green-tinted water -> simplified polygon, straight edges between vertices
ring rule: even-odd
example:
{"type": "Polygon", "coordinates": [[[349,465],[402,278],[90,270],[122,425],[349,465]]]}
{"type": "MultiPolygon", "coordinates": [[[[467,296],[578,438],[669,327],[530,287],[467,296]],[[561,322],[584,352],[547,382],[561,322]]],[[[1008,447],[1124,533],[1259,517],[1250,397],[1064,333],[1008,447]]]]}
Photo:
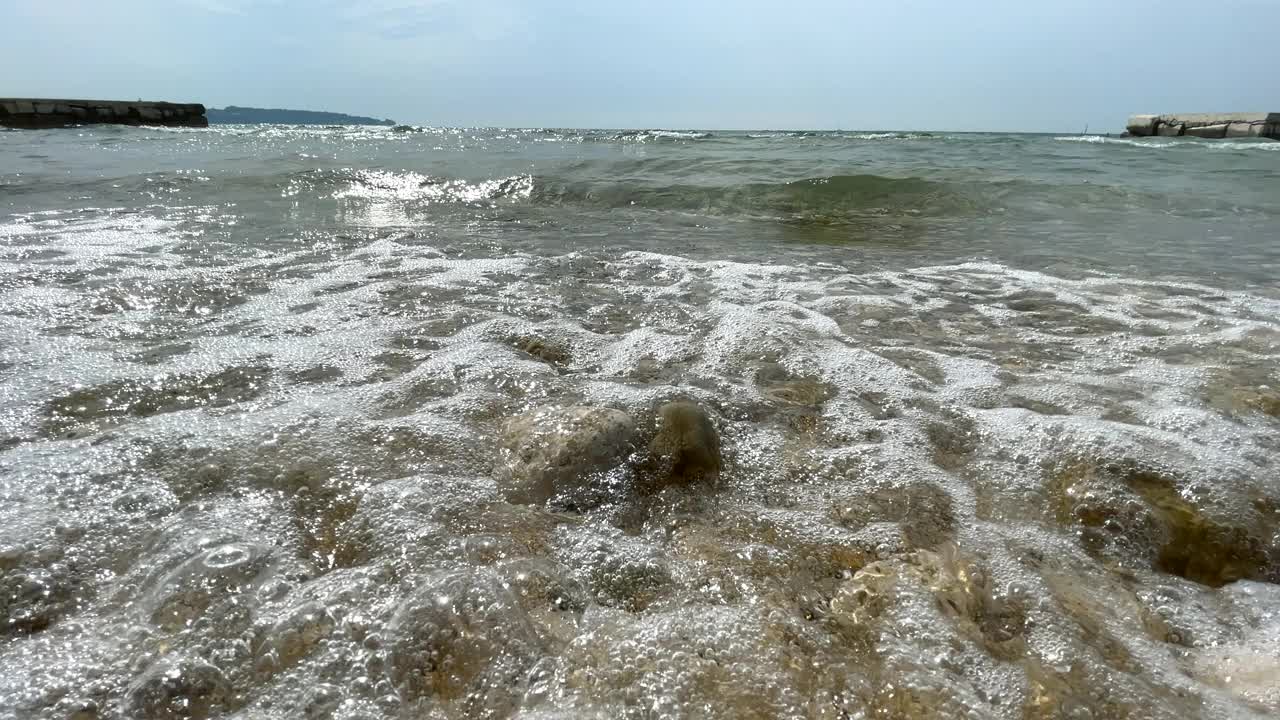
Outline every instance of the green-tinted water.
{"type": "Polygon", "coordinates": [[[0,134],[0,718],[337,717],[1251,718],[1280,714],[1280,445],[1280,285],[1280,143],[893,133],[738,133],[239,127],[179,131],[109,128],[0,134]],[[532,506],[502,492],[515,463],[551,454],[566,427],[529,427],[531,418],[619,416],[553,408],[583,405],[625,412],[635,422],[635,454],[582,478],[589,492],[532,506]],[[706,409],[723,456],[696,455],[699,480],[654,479],[683,432],[659,427],[660,406],[683,399],[706,409]]]}

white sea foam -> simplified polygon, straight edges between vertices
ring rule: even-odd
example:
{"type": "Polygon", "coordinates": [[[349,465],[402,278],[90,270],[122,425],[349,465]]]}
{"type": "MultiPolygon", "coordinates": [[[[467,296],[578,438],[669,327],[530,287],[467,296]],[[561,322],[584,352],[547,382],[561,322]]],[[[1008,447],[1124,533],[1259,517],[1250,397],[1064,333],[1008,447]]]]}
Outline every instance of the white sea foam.
{"type": "MultiPolygon", "coordinates": [[[[1156,715],[1189,712],[1180,697],[1222,715],[1275,705],[1273,621],[1260,621],[1265,583],[1216,592],[1175,573],[1206,581],[1215,568],[1171,561],[1157,502],[1188,502],[1209,526],[1256,532],[1259,502],[1280,497],[1273,472],[1275,342],[1280,338],[1280,300],[1201,284],[1100,276],[1072,279],[985,262],[889,269],[694,260],[656,252],[460,257],[389,234],[322,257],[303,250],[212,267],[187,267],[169,224],[122,221],[5,226],[9,248],[40,244],[28,268],[93,268],[136,300],[101,307],[103,289],[0,284],[6,338],[19,342],[0,348],[7,416],[0,545],[10,624],[22,629],[0,646],[0,696],[32,717],[94,703],[106,717],[162,712],[170,696],[207,711],[283,718],[332,701],[371,712],[407,712],[427,691],[414,675],[422,642],[468,664],[442,681],[456,712],[594,713],[641,698],[645,708],[707,707],[709,716],[736,717],[766,698],[785,715],[836,704],[854,714],[897,703],[873,678],[889,672],[921,717],[951,717],[963,707],[1012,718],[1047,695],[1066,703],[1074,683],[1126,688],[1119,700],[1156,715]],[[559,514],[498,503],[489,473],[493,439],[504,419],[528,407],[570,402],[607,404],[645,418],[656,403],[689,396],[711,409],[724,437],[727,467],[718,490],[660,496],[644,507],[650,521],[628,534],[617,516],[559,514]],[[132,338],[163,326],[168,341],[156,356],[132,338]],[[537,692],[511,694],[506,671],[528,675],[537,692]],[[453,628],[484,628],[483,642],[455,644],[453,628]],[[210,310],[203,315],[182,305],[192,283],[210,310]],[[1063,685],[1031,689],[1047,672],[1063,685]],[[138,250],[165,247],[150,264],[138,250]],[[1183,501],[1144,499],[1166,490],[1183,501]]],[[[415,174],[363,174],[351,198],[402,201],[438,191],[415,174]]],[[[1274,553],[1274,536],[1252,538],[1274,553]]]]}

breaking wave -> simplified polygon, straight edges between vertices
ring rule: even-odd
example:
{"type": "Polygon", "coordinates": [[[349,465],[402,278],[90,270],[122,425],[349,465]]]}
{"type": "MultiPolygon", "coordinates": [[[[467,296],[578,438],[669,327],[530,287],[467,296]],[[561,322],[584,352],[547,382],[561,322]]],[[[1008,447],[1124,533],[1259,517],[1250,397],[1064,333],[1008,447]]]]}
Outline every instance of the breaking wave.
{"type": "Polygon", "coordinates": [[[1192,138],[1147,138],[1117,137],[1093,135],[1055,137],[1055,141],[1080,143],[1117,145],[1160,150],[1252,151],[1267,152],[1280,152],[1280,142],[1265,139],[1249,140],[1219,140],[1192,138]]]}

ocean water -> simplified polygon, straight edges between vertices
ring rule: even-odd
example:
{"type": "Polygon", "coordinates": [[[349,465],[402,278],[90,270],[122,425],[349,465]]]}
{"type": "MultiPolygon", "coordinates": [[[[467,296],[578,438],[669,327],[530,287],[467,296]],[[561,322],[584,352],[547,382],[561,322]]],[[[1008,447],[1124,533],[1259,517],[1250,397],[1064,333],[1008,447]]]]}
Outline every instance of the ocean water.
{"type": "Polygon", "coordinates": [[[203,131],[103,127],[0,135],[0,718],[539,718],[1262,718],[1280,715],[1280,142],[984,134],[489,130],[224,126],[203,131]],[[591,505],[507,503],[498,488],[510,420],[530,410],[581,405],[621,409],[652,434],[657,407],[678,399],[704,407],[721,436],[720,476],[655,492],[605,479],[591,505]]]}

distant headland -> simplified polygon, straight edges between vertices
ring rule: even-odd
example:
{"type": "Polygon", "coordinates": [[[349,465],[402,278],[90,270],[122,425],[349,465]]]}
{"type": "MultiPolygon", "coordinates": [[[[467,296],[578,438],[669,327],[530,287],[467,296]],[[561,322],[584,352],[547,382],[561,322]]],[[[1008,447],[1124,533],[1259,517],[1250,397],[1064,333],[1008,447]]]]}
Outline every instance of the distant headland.
{"type": "Polygon", "coordinates": [[[91,124],[109,124],[202,127],[212,124],[360,125],[396,126],[393,120],[326,112],[229,106],[223,109],[207,108],[202,105],[147,101],[114,101],[55,99],[0,98],[0,128],[36,129],[80,126],[91,124]]]}
{"type": "Polygon", "coordinates": [[[209,124],[283,124],[306,125],[362,125],[395,126],[395,121],[388,119],[380,119],[329,112],[280,109],[268,109],[234,106],[228,106],[222,109],[211,108],[206,111],[209,124]]]}

